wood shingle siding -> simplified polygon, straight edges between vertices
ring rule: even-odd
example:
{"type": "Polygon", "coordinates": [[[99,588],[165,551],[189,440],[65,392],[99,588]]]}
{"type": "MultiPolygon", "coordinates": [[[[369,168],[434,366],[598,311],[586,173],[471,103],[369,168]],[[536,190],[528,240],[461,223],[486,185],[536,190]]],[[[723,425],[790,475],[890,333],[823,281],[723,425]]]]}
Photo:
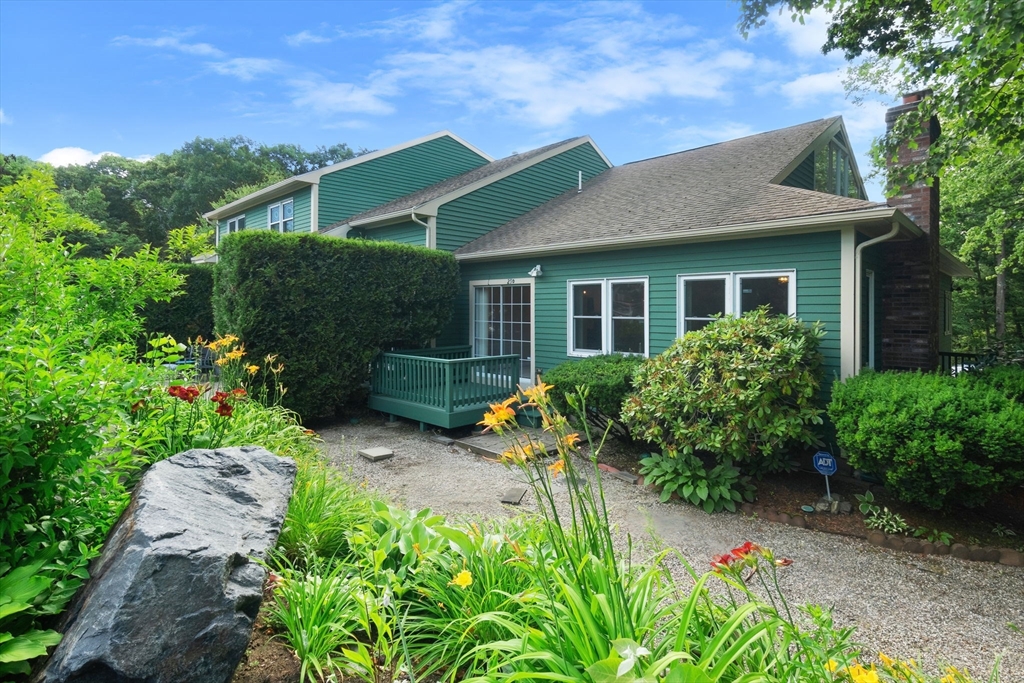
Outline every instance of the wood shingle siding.
{"type": "Polygon", "coordinates": [[[455,316],[447,334],[437,342],[441,345],[464,344],[469,340],[469,281],[514,278],[519,282],[529,282],[528,271],[539,263],[543,268],[543,276],[534,279],[535,352],[537,369],[546,370],[567,360],[567,280],[649,277],[650,353],[655,355],[665,350],[677,337],[677,276],[706,273],[783,270],[795,269],[797,284],[797,316],[808,322],[822,321],[827,332],[821,346],[826,365],[824,386],[829,385],[840,368],[840,232],[833,231],[726,241],[693,243],[653,248],[625,249],[503,261],[461,262],[462,290],[456,302],[455,316]]]}
{"type": "Polygon", "coordinates": [[[437,224],[437,248],[452,251],[561,194],[577,187],[579,171],[583,172],[584,182],[609,169],[601,155],[588,143],[570,149],[442,205],[438,211],[437,224]]]}
{"type": "Polygon", "coordinates": [[[449,137],[441,137],[436,139],[322,176],[320,180],[318,230],[354,215],[488,163],[486,159],[449,137]]]}

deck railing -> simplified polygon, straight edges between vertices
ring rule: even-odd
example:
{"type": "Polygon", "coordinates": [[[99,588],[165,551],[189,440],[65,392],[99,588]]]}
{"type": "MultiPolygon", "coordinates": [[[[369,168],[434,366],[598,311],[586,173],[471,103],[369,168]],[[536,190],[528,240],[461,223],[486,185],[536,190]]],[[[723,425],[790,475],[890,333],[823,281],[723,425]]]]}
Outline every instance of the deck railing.
{"type": "Polygon", "coordinates": [[[941,374],[948,374],[956,375],[964,371],[968,372],[975,369],[980,359],[978,354],[954,352],[939,352],[941,374]]]}
{"type": "Polygon", "coordinates": [[[504,400],[515,392],[519,374],[519,355],[469,357],[469,346],[380,353],[371,365],[371,408],[446,427],[477,422],[488,404],[504,400]]]}

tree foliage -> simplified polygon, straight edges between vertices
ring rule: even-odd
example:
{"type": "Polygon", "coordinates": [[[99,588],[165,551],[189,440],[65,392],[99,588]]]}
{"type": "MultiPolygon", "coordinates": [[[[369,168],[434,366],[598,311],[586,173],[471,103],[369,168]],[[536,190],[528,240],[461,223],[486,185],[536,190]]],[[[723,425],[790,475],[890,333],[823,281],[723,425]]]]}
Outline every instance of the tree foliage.
{"type": "Polygon", "coordinates": [[[893,158],[901,145],[913,139],[933,114],[939,116],[944,133],[924,164],[901,169],[901,177],[889,179],[894,186],[927,178],[948,165],[959,163],[973,142],[983,138],[996,145],[1024,142],[1024,3],[1001,0],[741,0],[740,29],[745,33],[763,24],[771,10],[789,11],[798,22],[813,9],[824,8],[832,14],[823,53],[840,50],[848,60],[860,60],[846,86],[854,92],[878,91],[892,95],[930,88],[934,92],[881,139],[880,158],[893,158]]]}
{"type": "MultiPolygon", "coordinates": [[[[88,217],[106,232],[75,235],[72,240],[83,243],[82,256],[102,256],[119,247],[124,253],[134,253],[144,245],[165,246],[171,231],[194,225],[201,221],[201,215],[217,206],[278,180],[352,158],[356,155],[345,143],[308,150],[292,144],[261,145],[241,136],[227,138],[197,138],[168,154],[161,154],[146,162],[109,155],[83,166],[66,166],[54,170],[54,176],[61,195],[73,210],[88,217]]],[[[12,161],[12,172],[20,169],[19,165],[12,161]]]]}

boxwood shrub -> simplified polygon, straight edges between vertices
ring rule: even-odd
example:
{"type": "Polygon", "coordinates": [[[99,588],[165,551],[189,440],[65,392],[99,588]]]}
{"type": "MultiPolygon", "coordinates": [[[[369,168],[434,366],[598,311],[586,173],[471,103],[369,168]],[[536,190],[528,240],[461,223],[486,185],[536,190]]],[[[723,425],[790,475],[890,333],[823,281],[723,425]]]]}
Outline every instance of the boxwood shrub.
{"type": "Polygon", "coordinates": [[[822,357],[817,348],[824,332],[819,323],[809,327],[796,318],[769,315],[764,308],[737,317],[726,317],[685,335],[660,355],[650,359],[639,368],[633,381],[637,391],[623,404],[622,415],[629,424],[634,437],[658,445],[666,456],[704,451],[715,454],[720,462],[729,457],[750,473],[761,473],[782,468],[786,462],[784,456],[791,445],[816,443],[815,426],[822,423],[818,399],[822,370],[822,357]]]}
{"type": "Polygon", "coordinates": [[[837,429],[837,440],[852,466],[883,478],[886,486],[901,500],[933,509],[947,508],[957,504],[970,507],[984,504],[989,498],[1024,481],[1024,407],[1001,391],[974,379],[920,373],[868,372],[834,385],[828,412],[837,429]]]}
{"type": "Polygon", "coordinates": [[[999,366],[988,366],[962,375],[965,379],[976,381],[999,390],[1010,398],[1020,403],[1024,403],[1024,367],[1017,365],[1003,365],[999,366]]]}
{"type": "Polygon", "coordinates": [[[283,234],[266,231],[248,231],[232,235],[221,243],[214,287],[214,315],[216,332],[236,334],[245,345],[247,359],[257,360],[274,353],[285,366],[280,382],[287,388],[283,404],[308,419],[329,417],[360,393],[368,379],[369,362],[383,348],[422,345],[440,332],[450,319],[459,285],[458,267],[451,253],[394,243],[359,240],[343,240],[312,234],[283,234]]]}
{"type": "Polygon", "coordinates": [[[144,320],[144,334],[139,343],[140,350],[144,352],[149,350],[145,340],[157,335],[171,335],[177,340],[183,342],[200,336],[207,340],[212,339],[214,326],[212,303],[214,268],[209,264],[177,264],[175,269],[186,277],[182,289],[182,293],[168,301],[152,301],[147,303],[142,312],[144,320]]]}
{"type": "Polygon", "coordinates": [[[575,392],[578,387],[584,386],[588,387],[587,404],[587,420],[602,433],[611,424],[612,434],[619,438],[629,439],[629,433],[621,419],[621,407],[627,395],[632,391],[634,374],[643,361],[644,357],[608,354],[562,363],[543,374],[543,381],[553,386],[549,393],[558,409],[564,414],[570,414],[565,398],[566,393],[575,392]]]}

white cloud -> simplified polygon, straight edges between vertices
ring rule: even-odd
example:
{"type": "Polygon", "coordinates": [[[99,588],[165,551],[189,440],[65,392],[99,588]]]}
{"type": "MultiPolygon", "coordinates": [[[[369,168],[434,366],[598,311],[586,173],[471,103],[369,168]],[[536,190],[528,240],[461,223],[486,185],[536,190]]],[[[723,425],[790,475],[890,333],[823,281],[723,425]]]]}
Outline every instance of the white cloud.
{"type": "Polygon", "coordinates": [[[332,38],[325,36],[315,34],[307,30],[304,30],[296,34],[285,36],[285,42],[292,47],[300,47],[307,44],[318,44],[331,42],[332,38]]]}
{"type": "Polygon", "coordinates": [[[827,29],[832,15],[822,8],[815,8],[808,14],[804,16],[804,23],[791,20],[791,12],[785,10],[780,13],[772,12],[769,17],[769,24],[775,34],[781,37],[790,51],[797,56],[803,57],[822,56],[821,50],[827,38],[827,29]]]}
{"type": "Polygon", "coordinates": [[[844,70],[832,71],[803,75],[789,82],[782,84],[779,88],[783,95],[787,97],[792,105],[802,105],[811,104],[825,96],[842,96],[845,92],[843,84],[844,70]]]}
{"type": "Polygon", "coordinates": [[[352,30],[340,30],[338,36],[348,38],[364,38],[371,37],[400,38],[404,40],[417,40],[432,42],[454,39],[457,34],[457,25],[465,11],[474,4],[466,0],[456,0],[431,7],[403,16],[370,24],[363,28],[352,30]]]}
{"type": "Polygon", "coordinates": [[[175,50],[189,55],[209,57],[224,57],[224,52],[209,43],[189,43],[182,40],[194,34],[194,30],[168,33],[166,35],[154,38],[140,38],[124,35],[115,37],[112,41],[113,45],[126,46],[139,46],[175,50]]]}
{"type": "Polygon", "coordinates": [[[258,58],[235,58],[222,62],[212,62],[208,66],[218,74],[236,77],[244,81],[250,81],[262,75],[282,71],[286,65],[281,60],[258,58]]]}
{"type": "Polygon", "coordinates": [[[54,149],[42,155],[38,160],[55,166],[84,165],[96,161],[105,156],[120,156],[115,153],[107,151],[105,152],[95,153],[80,147],[63,147],[54,149]]]}
{"type": "Polygon", "coordinates": [[[1,108],[0,110],[0,125],[4,124],[11,125],[14,123],[13,118],[9,117],[1,108]]]}
{"type": "Polygon", "coordinates": [[[298,108],[309,109],[320,114],[327,115],[339,113],[389,114],[394,111],[394,107],[380,97],[392,92],[381,84],[374,88],[365,88],[349,83],[335,83],[317,76],[309,76],[305,78],[292,80],[288,82],[294,93],[293,102],[298,108]]]}
{"type": "Polygon", "coordinates": [[[672,131],[668,136],[671,147],[676,150],[685,150],[743,137],[756,133],[748,124],[736,122],[723,122],[723,123],[706,126],[691,125],[672,131]]]}
{"type": "MultiPolygon", "coordinates": [[[[63,147],[54,149],[42,155],[38,160],[59,167],[73,165],[85,165],[107,156],[123,156],[115,152],[107,151],[95,153],[80,147],[63,147]]],[[[144,154],[136,157],[128,157],[137,161],[144,162],[151,160],[153,155],[144,154]]]]}

